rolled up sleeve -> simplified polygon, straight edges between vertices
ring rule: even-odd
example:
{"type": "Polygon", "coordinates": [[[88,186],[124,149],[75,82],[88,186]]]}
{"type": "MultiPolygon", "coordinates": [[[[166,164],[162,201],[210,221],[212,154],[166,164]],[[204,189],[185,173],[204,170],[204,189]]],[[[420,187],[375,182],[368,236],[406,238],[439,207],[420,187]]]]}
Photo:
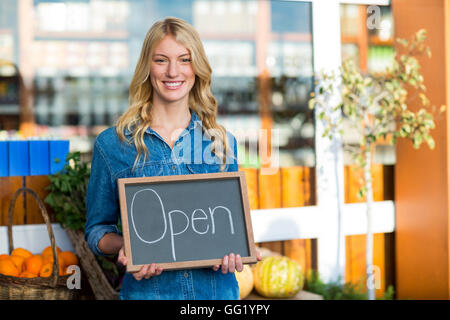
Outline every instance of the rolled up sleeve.
{"type": "Polygon", "coordinates": [[[111,169],[100,146],[96,139],[94,146],[91,167],[91,173],[86,196],[86,207],[87,213],[85,229],[85,238],[88,245],[94,254],[99,255],[104,255],[98,247],[99,240],[107,233],[119,233],[117,226],[119,215],[119,206],[117,196],[117,187],[115,183],[112,179],[111,169]]]}

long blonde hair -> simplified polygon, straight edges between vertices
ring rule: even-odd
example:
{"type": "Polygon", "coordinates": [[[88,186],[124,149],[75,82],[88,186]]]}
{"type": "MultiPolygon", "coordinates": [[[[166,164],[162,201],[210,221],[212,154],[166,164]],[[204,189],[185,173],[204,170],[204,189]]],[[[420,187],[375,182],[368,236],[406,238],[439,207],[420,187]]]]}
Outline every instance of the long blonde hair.
{"type": "Polygon", "coordinates": [[[199,36],[196,30],[189,24],[180,18],[169,17],[161,21],[156,22],[147,32],[129,89],[129,107],[119,119],[116,124],[116,131],[121,141],[133,142],[137,150],[137,155],[133,168],[139,163],[139,159],[144,155],[144,163],[149,154],[148,149],[144,142],[144,135],[151,122],[150,110],[152,106],[153,90],[149,76],[151,60],[155,46],[167,35],[173,36],[190,51],[193,69],[195,74],[195,83],[189,94],[189,106],[198,114],[207,135],[213,136],[211,147],[212,153],[222,161],[221,171],[224,170],[226,162],[226,151],[230,148],[224,127],[216,122],[218,104],[210,89],[212,71],[199,36]],[[132,139],[128,140],[125,136],[125,129],[131,132],[132,139]]]}

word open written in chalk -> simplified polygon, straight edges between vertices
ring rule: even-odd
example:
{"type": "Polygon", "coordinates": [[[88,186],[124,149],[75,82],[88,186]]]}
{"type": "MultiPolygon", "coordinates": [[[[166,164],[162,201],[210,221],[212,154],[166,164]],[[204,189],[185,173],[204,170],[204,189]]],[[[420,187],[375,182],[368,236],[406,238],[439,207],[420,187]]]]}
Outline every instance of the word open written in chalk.
{"type": "MultiPolygon", "coordinates": [[[[194,209],[190,215],[190,218],[184,211],[176,209],[166,212],[163,201],[156,190],[149,188],[147,189],[142,189],[134,194],[131,203],[130,216],[133,229],[139,240],[145,243],[154,244],[162,240],[168,235],[170,239],[173,260],[176,261],[175,236],[180,236],[183,234],[191,227],[192,231],[199,235],[203,235],[209,232],[212,234],[216,234],[215,214],[219,213],[227,215],[229,221],[231,234],[235,233],[233,222],[232,213],[227,207],[223,206],[208,207],[207,212],[200,208],[194,209]],[[161,209],[159,213],[151,212],[148,214],[161,214],[161,218],[164,226],[161,231],[161,234],[155,235],[155,239],[146,239],[137,231],[135,220],[135,209],[134,211],[136,196],[139,194],[144,192],[154,194],[158,200],[161,209]],[[175,230],[174,221],[173,216],[178,215],[184,219],[184,225],[179,228],[181,230],[175,230]],[[201,229],[198,224],[199,221],[203,221],[207,222],[210,218],[210,223],[203,224],[201,229]]],[[[176,225],[177,229],[181,226],[176,225]]]]}

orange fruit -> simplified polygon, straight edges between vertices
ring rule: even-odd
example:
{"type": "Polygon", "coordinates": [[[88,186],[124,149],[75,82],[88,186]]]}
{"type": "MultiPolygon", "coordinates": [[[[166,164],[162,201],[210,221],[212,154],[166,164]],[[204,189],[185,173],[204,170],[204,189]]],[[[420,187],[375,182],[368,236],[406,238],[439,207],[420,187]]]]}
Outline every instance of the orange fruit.
{"type": "Polygon", "coordinates": [[[62,266],[59,266],[59,276],[63,276],[66,275],[66,267],[62,266]]]}
{"type": "Polygon", "coordinates": [[[72,252],[70,251],[64,251],[60,253],[61,258],[64,260],[65,266],[76,265],[80,264],[79,263],[77,256],[72,252]]]}
{"type": "Polygon", "coordinates": [[[37,275],[37,273],[38,275],[43,264],[43,259],[41,255],[33,255],[25,260],[25,271],[28,271],[33,273],[37,275]]]}
{"type": "Polygon", "coordinates": [[[0,260],[7,259],[11,258],[10,257],[9,255],[5,254],[0,254],[0,260]]]}
{"type": "MultiPolygon", "coordinates": [[[[48,254],[41,257],[43,257],[43,264],[47,264],[49,263],[53,265],[54,259],[54,258],[52,254],[48,254]]],[[[58,256],[58,263],[59,267],[65,267],[65,262],[61,255],[59,253],[58,256]]]]}
{"type": "MultiPolygon", "coordinates": [[[[47,277],[51,276],[53,269],[53,262],[48,262],[43,264],[39,273],[39,276],[42,277],[47,277]]],[[[60,276],[64,276],[65,274],[65,268],[63,265],[59,265],[58,273],[60,276]]]]}
{"type": "Polygon", "coordinates": [[[24,271],[18,275],[20,276],[18,277],[25,278],[33,278],[37,277],[37,275],[28,271],[24,271]]]}
{"type": "Polygon", "coordinates": [[[26,259],[22,256],[15,255],[11,255],[10,258],[16,266],[18,268],[19,272],[22,272],[23,270],[23,264],[25,260],[26,259]]]}
{"type": "Polygon", "coordinates": [[[0,273],[4,275],[18,277],[20,272],[19,271],[14,263],[11,259],[2,259],[4,260],[0,260],[0,273]]]}
{"type": "Polygon", "coordinates": [[[21,256],[26,259],[34,254],[31,253],[31,252],[23,248],[15,248],[11,253],[11,255],[21,256]]]}
{"type": "MultiPolygon", "coordinates": [[[[49,246],[45,248],[41,253],[42,256],[50,254],[53,255],[53,251],[51,246],[49,246]]],[[[58,255],[61,251],[61,249],[60,248],[56,246],[56,251],[58,255]]]]}
{"type": "Polygon", "coordinates": [[[54,266],[50,263],[46,263],[48,264],[44,264],[41,268],[39,274],[40,277],[50,277],[52,273],[53,267],[54,266]]]}

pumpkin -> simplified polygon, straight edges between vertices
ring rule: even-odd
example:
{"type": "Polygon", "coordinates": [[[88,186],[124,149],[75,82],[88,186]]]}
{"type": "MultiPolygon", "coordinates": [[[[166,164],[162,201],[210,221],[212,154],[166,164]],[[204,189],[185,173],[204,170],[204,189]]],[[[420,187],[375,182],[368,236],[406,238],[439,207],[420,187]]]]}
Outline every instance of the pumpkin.
{"type": "Polygon", "coordinates": [[[243,271],[239,272],[235,271],[236,280],[237,280],[239,287],[239,293],[240,299],[244,299],[245,298],[250,294],[253,289],[254,285],[253,280],[253,275],[252,270],[249,265],[244,265],[243,271]]]}
{"type": "Polygon", "coordinates": [[[303,276],[301,266],[296,261],[284,256],[267,256],[257,263],[253,270],[255,290],[261,295],[268,298],[287,298],[295,296],[303,287],[303,276]]]}
{"type": "Polygon", "coordinates": [[[264,247],[257,247],[257,251],[258,251],[262,259],[263,258],[269,256],[281,256],[281,254],[277,252],[276,252],[264,247]]]}

